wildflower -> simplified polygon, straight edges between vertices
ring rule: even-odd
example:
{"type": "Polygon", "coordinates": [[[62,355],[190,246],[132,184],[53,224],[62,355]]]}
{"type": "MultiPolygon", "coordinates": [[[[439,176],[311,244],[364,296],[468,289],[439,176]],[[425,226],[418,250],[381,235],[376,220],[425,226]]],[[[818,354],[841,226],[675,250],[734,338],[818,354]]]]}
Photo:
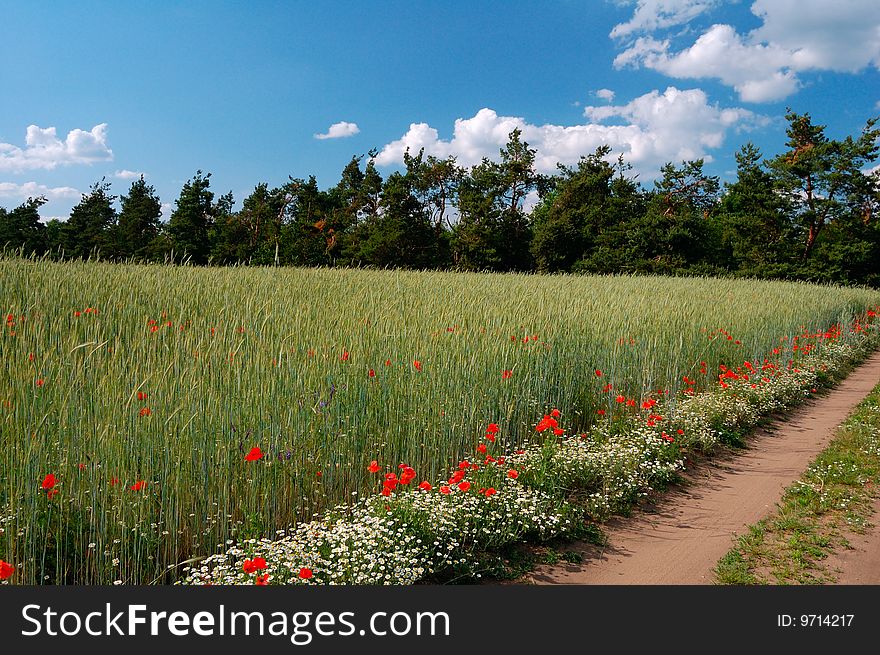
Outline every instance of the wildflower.
{"type": "Polygon", "coordinates": [[[368,376],[371,378],[374,378],[376,374],[375,373],[374,369],[370,368],[368,372],[368,376]]]}
{"type": "Polygon", "coordinates": [[[45,380],[41,378],[38,378],[36,381],[36,386],[39,388],[43,387],[45,383],[45,380]]]}
{"type": "Polygon", "coordinates": [[[462,481],[462,482],[458,484],[459,491],[466,492],[471,488],[471,483],[467,481],[462,481]]]}
{"type": "Polygon", "coordinates": [[[59,493],[59,491],[56,487],[47,491],[47,499],[51,500],[53,497],[59,493]]]}
{"type": "Polygon", "coordinates": [[[601,377],[603,374],[601,370],[597,369],[596,368],[595,373],[596,377],[601,377]]]}
{"type": "Polygon", "coordinates": [[[597,415],[601,416],[605,416],[606,415],[606,411],[604,409],[601,409],[597,410],[597,415]]]}
{"type": "Polygon", "coordinates": [[[503,370],[501,375],[502,379],[510,379],[512,376],[512,370],[503,370]]]}
{"type": "Polygon", "coordinates": [[[149,416],[153,413],[149,407],[143,407],[139,412],[139,416],[142,417],[149,416]]]}
{"type": "Polygon", "coordinates": [[[421,372],[422,368],[422,363],[418,360],[414,360],[413,363],[414,368],[418,371],[421,372]]]}
{"type": "Polygon", "coordinates": [[[439,489],[440,493],[446,495],[450,494],[451,490],[449,486],[445,485],[442,485],[439,489]]]}
{"type": "Polygon", "coordinates": [[[496,423],[491,423],[487,426],[486,430],[487,434],[495,434],[499,431],[499,427],[496,423]]]}
{"type": "Polygon", "coordinates": [[[487,448],[485,444],[479,444],[477,447],[477,451],[482,454],[484,454],[487,452],[487,448]]]}
{"type": "Polygon", "coordinates": [[[368,472],[372,473],[376,473],[380,470],[380,466],[378,464],[377,460],[372,460],[367,468],[368,472]]]}
{"type": "Polygon", "coordinates": [[[422,490],[423,491],[429,491],[432,489],[432,485],[428,482],[427,481],[423,481],[418,485],[418,489],[422,490]]]}
{"type": "Polygon", "coordinates": [[[555,418],[560,416],[560,412],[558,409],[554,408],[555,409],[551,410],[551,416],[555,418]]]}
{"type": "Polygon", "coordinates": [[[542,432],[550,428],[555,428],[559,426],[556,420],[550,416],[546,415],[538,423],[535,428],[537,432],[542,432]]]}
{"type": "Polygon", "coordinates": [[[340,360],[343,361],[348,361],[350,357],[350,353],[346,350],[344,350],[342,355],[340,356],[340,360]]]}
{"type": "Polygon", "coordinates": [[[261,557],[257,557],[252,560],[247,558],[243,563],[243,571],[248,574],[251,574],[264,569],[267,567],[267,563],[265,559],[261,557]]]}
{"type": "Polygon", "coordinates": [[[138,480],[135,484],[130,486],[131,491],[140,491],[144,489],[147,483],[143,480],[138,480]]]}
{"type": "Polygon", "coordinates": [[[449,484],[453,485],[458,483],[464,479],[465,474],[463,470],[458,470],[448,480],[449,484]]]}
{"type": "Polygon", "coordinates": [[[260,459],[263,457],[263,453],[259,447],[253,447],[245,457],[245,461],[255,461],[260,459]]]}
{"type": "Polygon", "coordinates": [[[619,403],[623,403],[627,401],[626,400],[625,396],[621,395],[619,395],[615,398],[615,402],[619,403]]]}
{"type": "Polygon", "coordinates": [[[485,489],[483,493],[487,498],[491,496],[496,494],[498,492],[492,487],[485,489]]]}
{"type": "Polygon", "coordinates": [[[260,586],[267,586],[269,577],[269,574],[260,575],[256,576],[255,581],[255,585],[260,586]]]}
{"type": "Polygon", "coordinates": [[[612,390],[613,386],[610,382],[603,387],[603,392],[607,393],[608,392],[612,390]]]}
{"type": "Polygon", "coordinates": [[[299,577],[302,579],[311,579],[313,576],[313,572],[310,568],[302,567],[299,572],[299,577]]]}
{"type": "Polygon", "coordinates": [[[553,429],[553,431],[555,436],[560,436],[564,434],[564,430],[561,428],[557,428],[559,427],[553,429]]]}
{"type": "Polygon", "coordinates": [[[15,571],[15,567],[3,560],[0,560],[0,580],[5,580],[9,578],[13,575],[15,571]]]}
{"type": "Polygon", "coordinates": [[[45,490],[51,489],[56,486],[57,481],[56,476],[51,473],[46,475],[43,480],[41,484],[41,488],[45,490]]]}
{"type": "Polygon", "coordinates": [[[404,466],[398,481],[402,484],[407,485],[416,477],[416,473],[414,469],[409,466],[404,466]]]}
{"type": "Polygon", "coordinates": [[[507,477],[511,479],[517,479],[519,474],[518,475],[518,471],[514,469],[510,469],[507,473],[507,477]]]}
{"type": "Polygon", "coordinates": [[[147,393],[142,391],[138,391],[137,394],[137,398],[139,401],[143,401],[147,399],[148,398],[148,394],[147,393]]]}
{"type": "Polygon", "coordinates": [[[385,366],[391,366],[392,363],[390,359],[386,359],[384,363],[385,366]]]}

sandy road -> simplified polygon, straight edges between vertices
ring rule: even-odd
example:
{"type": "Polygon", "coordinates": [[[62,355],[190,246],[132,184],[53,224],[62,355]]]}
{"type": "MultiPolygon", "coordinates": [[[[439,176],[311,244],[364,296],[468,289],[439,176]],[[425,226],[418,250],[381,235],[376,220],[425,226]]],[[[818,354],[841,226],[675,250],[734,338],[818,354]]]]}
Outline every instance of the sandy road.
{"type": "MultiPolygon", "coordinates": [[[[830,442],[835,429],[880,380],[880,351],[852,372],[838,387],[825,395],[810,400],[785,419],[760,430],[749,441],[749,449],[743,453],[701,464],[684,475],[690,483],[663,494],[656,504],[627,518],[615,518],[604,525],[609,544],[603,548],[577,543],[571,549],[583,554],[583,563],[539,567],[529,577],[529,581],[540,584],[712,584],[715,563],[733,546],[733,537],[773,510],[784,490],[830,442]]],[[[873,545],[878,535],[854,544],[858,549],[840,556],[841,581],[859,584],[880,582],[880,549],[873,545]]]]}

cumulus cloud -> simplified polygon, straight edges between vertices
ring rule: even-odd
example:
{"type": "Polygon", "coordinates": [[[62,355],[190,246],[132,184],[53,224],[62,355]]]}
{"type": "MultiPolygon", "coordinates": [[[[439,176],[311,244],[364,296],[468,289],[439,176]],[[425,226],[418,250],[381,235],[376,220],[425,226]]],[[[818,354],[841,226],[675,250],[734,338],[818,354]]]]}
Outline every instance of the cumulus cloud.
{"type": "Polygon", "coordinates": [[[718,4],[717,0],[638,0],[633,16],[629,21],[616,25],[610,35],[614,38],[620,38],[625,37],[635,32],[644,32],[676,26],[686,23],[718,4]]]}
{"type": "Polygon", "coordinates": [[[23,201],[29,198],[35,198],[41,196],[45,196],[48,200],[65,199],[77,199],[81,197],[81,192],[75,188],[63,186],[61,187],[49,187],[45,185],[34,182],[27,182],[22,184],[18,184],[9,182],[0,182],[0,198],[5,198],[23,201]]]}
{"type": "Polygon", "coordinates": [[[63,165],[82,164],[91,164],[96,162],[113,160],[113,153],[107,143],[107,123],[102,123],[94,127],[89,131],[78,129],[71,130],[63,141],[57,136],[55,127],[42,128],[35,125],[29,125],[26,131],[25,144],[24,148],[8,143],[0,143],[0,171],[12,171],[17,172],[40,169],[51,170],[63,165]]]}
{"type": "MultiPolygon", "coordinates": [[[[729,24],[715,24],[702,33],[692,45],[676,51],[672,49],[670,41],[643,35],[633,41],[615,59],[616,68],[644,66],[678,79],[717,79],[736,90],[743,101],[763,102],[780,100],[794,93],[801,85],[799,74],[811,71],[857,72],[869,66],[880,67],[880,4],[873,0],[839,0],[833,3],[822,0],[755,0],[750,9],[763,23],[754,30],[743,35],[729,24]]],[[[638,22],[647,31],[663,28],[662,12],[653,23],[644,17],[638,22]]],[[[633,19],[643,10],[647,12],[651,3],[640,2],[633,19]]],[[[621,36],[617,25],[611,36],[621,36]]],[[[684,6],[681,15],[686,15],[684,6]]]]}
{"type": "Polygon", "coordinates": [[[128,169],[121,169],[123,170],[118,170],[114,173],[114,177],[125,180],[136,179],[142,176],[146,177],[147,175],[143,172],[127,170],[128,169]]]}
{"type": "Polygon", "coordinates": [[[711,160],[710,150],[720,147],[727,133],[733,130],[750,129],[765,122],[764,118],[742,108],[721,108],[716,104],[710,104],[705,93],[700,89],[682,90],[670,86],[662,93],[655,90],[624,104],[586,107],[584,111],[587,123],[568,126],[548,124],[534,126],[520,117],[500,116],[490,108],[482,108],[472,118],[455,120],[452,139],[442,140],[437,129],[425,123],[412,123],[404,135],[384,146],[376,158],[376,164],[385,166],[401,164],[406,150],[415,153],[424,148],[426,154],[442,157],[455,156],[460,165],[469,166],[479,162],[485,157],[496,160],[514,128],[521,129],[523,140],[536,150],[536,169],[546,173],[555,172],[557,163],[571,165],[603,145],[611,146],[615,157],[620,154],[641,173],[654,176],[664,162],[700,158],[711,160]]]}
{"type": "Polygon", "coordinates": [[[327,132],[322,134],[315,134],[314,138],[321,140],[330,139],[351,137],[359,133],[360,130],[356,123],[342,121],[333,124],[329,127],[327,132]]]}
{"type": "Polygon", "coordinates": [[[603,88],[596,91],[595,94],[597,97],[607,102],[613,102],[616,93],[612,90],[603,88]]]}

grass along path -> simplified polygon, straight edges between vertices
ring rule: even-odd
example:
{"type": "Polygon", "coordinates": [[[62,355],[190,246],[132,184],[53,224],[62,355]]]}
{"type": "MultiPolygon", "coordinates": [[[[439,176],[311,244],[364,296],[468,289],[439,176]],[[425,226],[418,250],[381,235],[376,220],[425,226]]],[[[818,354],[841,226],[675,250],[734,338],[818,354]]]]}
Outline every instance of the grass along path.
{"type": "Polygon", "coordinates": [[[787,488],[775,512],[751,526],[737,541],[736,546],[721,559],[716,569],[718,582],[722,584],[880,584],[880,530],[869,522],[880,510],[880,494],[877,489],[880,478],[880,384],[860,404],[839,429],[828,447],[817,456],[800,478],[787,488]]]}
{"type": "Polygon", "coordinates": [[[706,584],[715,582],[714,567],[729,548],[731,538],[765,516],[781,498],[784,490],[830,442],[834,430],[880,380],[880,352],[876,352],[832,391],[800,407],[784,420],[761,430],[747,440],[749,450],[701,463],[684,474],[685,484],[664,493],[653,507],[647,507],[632,517],[614,518],[603,526],[607,535],[607,545],[577,544],[568,549],[576,554],[568,558],[580,562],[540,566],[527,577],[531,582],[542,584],[706,584]]]}

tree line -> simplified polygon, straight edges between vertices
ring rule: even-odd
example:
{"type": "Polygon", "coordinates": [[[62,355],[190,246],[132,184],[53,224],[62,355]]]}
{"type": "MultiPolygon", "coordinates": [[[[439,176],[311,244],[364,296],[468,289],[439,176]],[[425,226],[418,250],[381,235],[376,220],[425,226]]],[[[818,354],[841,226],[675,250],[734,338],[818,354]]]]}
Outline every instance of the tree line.
{"type": "Polygon", "coordinates": [[[721,186],[719,178],[705,174],[703,159],[664,165],[652,188],[644,188],[622,157],[614,161],[607,145],[548,176],[535,172],[536,154],[514,129],[497,162],[486,158],[468,169],[458,165],[455,159],[406,153],[403,168],[383,178],[374,165],[375,151],[350,159],[337,186],[320,190],[314,177],[292,178],[277,188],[261,182],[235,212],[232,193],[216,196],[210,186],[211,174],[199,171],[184,184],[168,221],[162,222],[161,201],[142,176],[116,201],[106,180],[94,184],[65,221],[40,222],[39,211],[46,198],[31,198],[13,210],[0,209],[0,246],[58,258],[98,257],[115,261],[188,261],[194,264],[234,264],[593,273],[636,273],[752,276],[880,286],[880,227],[875,211],[880,199],[880,174],[866,170],[878,157],[877,119],[869,119],[860,134],[835,141],[808,115],[787,111],[786,151],[768,159],[750,142],[736,154],[736,180],[721,186]]]}

